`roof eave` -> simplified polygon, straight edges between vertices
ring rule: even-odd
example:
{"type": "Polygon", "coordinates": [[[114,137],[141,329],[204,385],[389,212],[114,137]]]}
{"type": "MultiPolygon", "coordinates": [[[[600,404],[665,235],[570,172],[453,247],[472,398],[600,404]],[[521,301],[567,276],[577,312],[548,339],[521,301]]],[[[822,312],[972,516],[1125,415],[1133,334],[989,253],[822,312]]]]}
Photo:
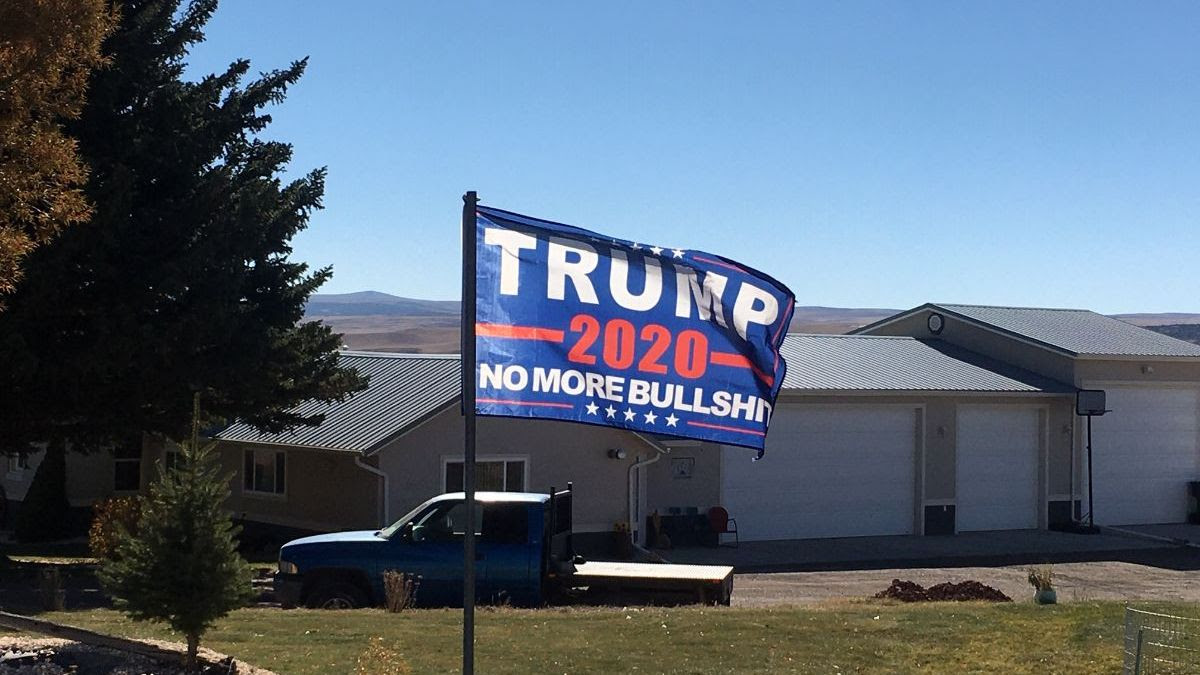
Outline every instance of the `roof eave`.
{"type": "Polygon", "coordinates": [[[935,396],[939,397],[966,396],[986,397],[991,396],[1018,396],[1051,397],[1074,395],[1074,389],[1064,391],[1042,390],[963,390],[941,389],[784,389],[781,394],[789,397],[818,396],[935,396]]]}
{"type": "Polygon", "coordinates": [[[1076,356],[1078,360],[1097,361],[1135,361],[1200,363],[1200,354],[1194,355],[1156,355],[1083,353],[1076,356]]]}
{"type": "Polygon", "coordinates": [[[224,443],[228,443],[244,445],[271,446],[292,449],[322,451],[345,453],[365,454],[364,450],[360,448],[355,448],[315,445],[309,444],[302,442],[288,442],[265,440],[222,438],[217,436],[212,439],[224,443]]]}

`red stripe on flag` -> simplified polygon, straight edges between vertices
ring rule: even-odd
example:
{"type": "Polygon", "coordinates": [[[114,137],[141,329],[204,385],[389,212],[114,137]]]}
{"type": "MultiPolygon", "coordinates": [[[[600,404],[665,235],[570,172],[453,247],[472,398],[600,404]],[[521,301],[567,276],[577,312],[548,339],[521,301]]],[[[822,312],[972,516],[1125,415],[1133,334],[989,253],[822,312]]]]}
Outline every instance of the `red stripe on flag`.
{"type": "Polygon", "coordinates": [[[751,368],[752,364],[745,356],[736,353],[722,352],[712,352],[710,355],[710,360],[713,364],[745,368],[751,368]]]}
{"type": "Polygon", "coordinates": [[[518,401],[490,398],[476,398],[476,402],[519,406],[542,407],[563,408],[570,409],[574,407],[572,404],[552,402],[522,401],[518,401]]]}
{"type": "Polygon", "coordinates": [[[544,341],[560,343],[565,340],[565,331],[543,328],[485,323],[479,322],[476,326],[476,336],[493,337],[544,341]]]}
{"type": "Polygon", "coordinates": [[[711,424],[702,422],[692,421],[687,421],[689,425],[702,427],[748,434],[760,436],[766,436],[765,432],[754,430],[722,425],[711,424]]]}
{"type": "Polygon", "coordinates": [[[744,269],[738,266],[718,260],[693,255],[693,259],[698,261],[715,265],[738,271],[739,272],[746,273],[744,269]]]}
{"type": "Polygon", "coordinates": [[[710,362],[716,365],[751,369],[761,380],[769,386],[773,386],[773,376],[764,373],[753,365],[749,359],[741,354],[725,352],[710,352],[710,362]]]}

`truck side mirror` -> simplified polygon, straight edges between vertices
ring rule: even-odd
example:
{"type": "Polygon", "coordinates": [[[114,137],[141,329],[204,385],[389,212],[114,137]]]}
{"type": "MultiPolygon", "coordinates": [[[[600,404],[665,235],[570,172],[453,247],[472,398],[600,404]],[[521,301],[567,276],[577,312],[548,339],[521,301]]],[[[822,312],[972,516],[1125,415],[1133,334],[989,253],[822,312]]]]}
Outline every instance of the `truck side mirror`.
{"type": "Polygon", "coordinates": [[[414,541],[414,524],[410,521],[402,526],[399,532],[400,538],[402,540],[410,542],[414,541]]]}

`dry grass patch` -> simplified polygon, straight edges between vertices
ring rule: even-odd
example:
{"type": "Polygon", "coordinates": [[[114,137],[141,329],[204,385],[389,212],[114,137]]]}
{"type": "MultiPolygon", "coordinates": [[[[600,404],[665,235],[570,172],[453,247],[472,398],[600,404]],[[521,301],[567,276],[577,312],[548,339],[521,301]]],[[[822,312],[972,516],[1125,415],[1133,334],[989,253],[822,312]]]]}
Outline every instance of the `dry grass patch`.
{"type": "MultiPolygon", "coordinates": [[[[649,673],[948,673],[978,672],[1087,674],[1120,671],[1123,604],[1115,602],[1081,603],[1042,607],[1027,603],[934,603],[915,605],[856,600],[813,607],[758,608],[562,608],[535,610],[481,608],[477,615],[477,665],[481,673],[565,672],[582,673],[644,672],[649,673]]],[[[338,611],[258,609],[237,610],[206,635],[206,646],[280,673],[353,673],[363,653],[373,646],[416,672],[454,672],[459,664],[461,610],[414,610],[392,615],[381,610],[338,611]]],[[[133,623],[111,610],[48,614],[52,620],[128,636],[179,639],[160,627],[133,623]]],[[[1158,608],[1197,615],[1196,606],[1163,605],[1158,608]]]]}

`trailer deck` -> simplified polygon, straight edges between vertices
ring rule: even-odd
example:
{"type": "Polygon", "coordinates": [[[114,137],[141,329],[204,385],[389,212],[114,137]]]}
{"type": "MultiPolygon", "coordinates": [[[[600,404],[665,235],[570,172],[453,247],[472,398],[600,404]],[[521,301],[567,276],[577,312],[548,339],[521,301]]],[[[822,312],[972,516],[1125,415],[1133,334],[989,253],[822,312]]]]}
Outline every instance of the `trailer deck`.
{"type": "Polygon", "coordinates": [[[732,592],[733,568],[726,566],[665,564],[626,562],[586,561],[575,565],[574,571],[570,576],[570,586],[587,587],[590,592],[623,595],[630,594],[659,596],[664,599],[711,604],[729,605],[732,592]]]}

